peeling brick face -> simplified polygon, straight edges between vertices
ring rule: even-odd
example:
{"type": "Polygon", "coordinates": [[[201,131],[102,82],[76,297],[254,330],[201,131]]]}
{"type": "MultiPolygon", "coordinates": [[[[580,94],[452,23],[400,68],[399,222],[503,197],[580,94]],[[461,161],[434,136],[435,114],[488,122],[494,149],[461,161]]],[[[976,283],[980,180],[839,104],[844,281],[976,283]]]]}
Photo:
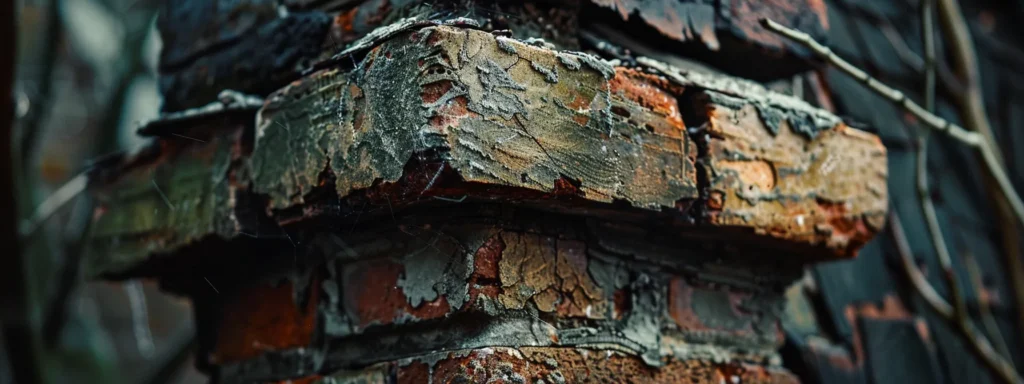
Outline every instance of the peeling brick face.
{"type": "Polygon", "coordinates": [[[401,264],[385,260],[358,263],[346,268],[344,285],[345,309],[350,312],[359,328],[364,328],[376,324],[389,324],[410,319],[428,320],[443,317],[448,314],[451,308],[443,296],[431,301],[423,302],[414,308],[397,283],[404,271],[401,264]]]}
{"type": "MultiPolygon", "coordinates": [[[[590,206],[581,213],[628,212],[636,221],[671,219],[678,223],[704,223],[738,230],[748,241],[783,240],[812,259],[850,257],[881,228],[887,207],[885,152],[877,138],[840,124],[835,116],[742,80],[701,76],[656,68],[645,71],[615,68],[592,56],[550,50],[509,40],[502,49],[493,35],[475,30],[430,26],[370,49],[358,72],[323,69],[274,93],[259,113],[252,152],[235,150],[241,137],[216,133],[207,144],[173,142],[186,153],[212,150],[218,142],[224,154],[196,156],[197,166],[221,182],[179,196],[174,188],[165,203],[145,175],[153,169],[185,169],[182,155],[131,159],[115,180],[95,188],[101,209],[93,248],[107,252],[94,273],[108,273],[144,260],[150,252],[170,252],[206,236],[237,238],[253,232],[254,222],[238,221],[242,210],[259,213],[260,207],[230,207],[242,196],[267,196],[267,213],[284,225],[326,214],[309,195],[331,189],[342,200],[362,194],[394,210],[437,196],[455,200],[467,197],[536,202],[561,210],[566,199],[590,206]],[[169,206],[214,205],[215,211],[175,210],[205,214],[189,225],[160,224],[161,213],[144,223],[115,218],[131,212],[159,210],[169,206]],[[431,160],[433,169],[407,173],[406,166],[438,151],[445,156],[431,160]],[[545,68],[561,68],[555,84],[529,64],[538,61],[545,68]],[[707,119],[707,135],[686,133],[682,126],[702,124],[707,119]],[[678,105],[695,105],[692,122],[684,122],[678,105]],[[609,204],[615,201],[626,202],[636,210],[622,211],[609,204]],[[138,238],[139,231],[152,231],[159,241],[138,238]],[[697,175],[697,158],[706,165],[703,175],[697,175]],[[302,217],[283,217],[299,208],[302,217]],[[150,191],[133,197],[124,191],[150,191]],[[692,208],[701,199],[706,209],[692,208]]],[[[679,235],[689,235],[684,224],[679,235]]]]}
{"type": "Polygon", "coordinates": [[[508,245],[502,254],[500,271],[503,294],[498,298],[506,308],[521,309],[531,299],[541,312],[554,312],[571,317],[603,318],[609,307],[605,294],[591,279],[587,270],[587,262],[584,243],[557,239],[530,234],[502,233],[503,242],[508,245]]]}
{"type": "MultiPolygon", "coordinates": [[[[270,292],[257,286],[240,291],[254,300],[235,300],[231,303],[260,309],[260,315],[238,310],[233,306],[214,306],[212,317],[225,319],[207,331],[238,342],[217,341],[212,352],[224,378],[263,380],[277,376],[265,366],[318,367],[321,373],[361,362],[398,361],[402,357],[449,350],[524,345],[547,346],[561,364],[597,365],[586,356],[607,358],[654,382],[670,382],[687,373],[712,381],[724,368],[708,362],[724,358],[748,365],[770,364],[780,341],[775,308],[783,298],[771,288],[781,282],[766,280],[760,285],[741,289],[719,282],[738,279],[726,270],[690,282],[676,271],[697,267],[705,256],[677,259],[668,265],[659,264],[660,257],[643,248],[608,247],[576,237],[588,231],[583,223],[562,216],[552,217],[544,231],[521,229],[533,221],[509,221],[500,227],[485,219],[468,217],[429,221],[444,229],[389,224],[377,230],[346,235],[329,234],[327,241],[313,240],[303,253],[326,255],[325,264],[310,266],[325,276],[304,286],[280,285],[270,292]],[[314,293],[300,320],[284,316],[297,310],[291,296],[311,289],[314,293]],[[291,337],[298,322],[305,324],[301,338],[291,337]],[[261,316],[259,321],[249,320],[247,316],[261,316]]],[[[586,377],[580,372],[519,366],[503,355],[483,356],[474,363],[457,353],[451,363],[429,360],[426,371],[418,363],[400,362],[400,376],[419,377],[428,373],[438,380],[459,380],[502,375],[586,377]]],[[[614,382],[621,372],[587,373],[614,382]]],[[[797,274],[792,270],[773,274],[786,280],[797,274]]],[[[509,349],[510,357],[524,352],[509,349]]],[[[626,239],[625,234],[603,234],[626,239]]]]}
{"type": "Polygon", "coordinates": [[[726,102],[721,95],[707,94],[708,103],[698,108],[707,111],[709,134],[707,164],[711,190],[718,193],[709,207],[712,224],[727,226],[749,226],[757,232],[793,241],[821,244],[848,256],[881,229],[888,207],[887,176],[885,150],[878,138],[841,125],[810,135],[796,130],[794,122],[803,119],[783,116],[774,134],[764,122],[767,117],[754,104],[726,102]]]}
{"type": "MultiPolygon", "coordinates": [[[[638,18],[675,44],[700,41],[703,52],[722,50],[764,58],[764,68],[792,62],[801,55],[751,24],[761,14],[820,31],[828,25],[820,1],[616,1],[494,2],[454,19],[456,4],[373,0],[358,2],[254,0],[248,13],[232,3],[218,2],[208,14],[193,13],[198,7],[169,5],[160,27],[169,38],[161,66],[161,82],[170,110],[192,107],[225,86],[267,97],[246,111],[186,110],[187,119],[168,124],[149,151],[104,168],[91,191],[101,204],[90,239],[93,274],[148,273],[159,277],[169,289],[195,297],[203,365],[215,382],[404,383],[440,382],[523,383],[796,383],[795,377],[780,366],[782,288],[800,276],[807,261],[851,257],[881,228],[887,207],[885,151],[876,137],[846,126],[835,115],[742,78],[680,69],[652,59],[628,56],[609,62],[583,49],[601,47],[601,33],[582,35],[577,15],[592,15],[594,25],[609,22],[600,12],[612,10],[624,19],[638,18]],[[213,273],[225,293],[214,299],[200,295],[195,270],[213,273]],[[178,133],[201,133],[201,142],[173,141],[178,133]],[[210,26],[211,30],[179,31],[175,23],[210,26]],[[238,58],[273,57],[273,64],[238,58]],[[154,193],[154,180],[170,193],[154,193]]],[[[806,69],[802,63],[762,74],[806,69]]]]}

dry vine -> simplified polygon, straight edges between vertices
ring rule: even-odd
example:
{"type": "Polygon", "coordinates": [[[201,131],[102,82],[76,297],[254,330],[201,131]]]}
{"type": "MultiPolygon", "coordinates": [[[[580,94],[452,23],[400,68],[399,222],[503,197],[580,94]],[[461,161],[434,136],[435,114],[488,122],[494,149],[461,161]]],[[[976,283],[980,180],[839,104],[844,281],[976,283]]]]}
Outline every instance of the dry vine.
{"type": "MultiPolygon", "coordinates": [[[[983,136],[994,157],[1000,165],[1004,165],[1004,159],[993,133],[985,111],[977,57],[972,38],[957,0],[937,0],[939,6],[937,10],[951,45],[951,51],[955,70],[965,81],[966,89],[954,98],[961,110],[967,127],[983,136]]],[[[990,199],[995,203],[997,216],[1002,230],[1003,252],[1007,271],[1010,276],[1009,281],[1014,290],[1017,308],[1024,308],[1024,260],[1020,256],[1019,227],[1007,210],[1007,204],[1013,204],[995,193],[990,193],[990,199]]],[[[1017,327],[1024,327],[1024,311],[1018,311],[1018,320],[1017,327]]],[[[1000,180],[987,179],[988,190],[994,192],[991,184],[1000,180]]]]}
{"type": "MultiPolygon", "coordinates": [[[[907,278],[924,299],[927,304],[940,316],[961,332],[972,351],[979,356],[984,364],[990,369],[1003,381],[1009,383],[1024,383],[1024,379],[1019,376],[1011,363],[996,351],[985,335],[981,333],[966,314],[965,309],[957,309],[943,298],[931,285],[914,260],[899,217],[896,213],[891,212],[889,225],[903,268],[907,278]]],[[[962,300],[955,305],[963,307],[962,300]]]]}
{"type": "Polygon", "coordinates": [[[979,133],[969,131],[958,125],[942,118],[928,111],[901,92],[886,85],[837,55],[829,48],[816,41],[804,32],[791,29],[768,19],[763,19],[764,24],[767,28],[803,45],[828,61],[838,69],[863,83],[869,88],[881,96],[900,106],[919,119],[928,127],[934,130],[945,134],[956,140],[977,150],[982,157],[987,169],[997,181],[1002,193],[1010,203],[1019,223],[1024,224],[1024,203],[1012,185],[996,154],[987,140],[979,133]]]}
{"type": "MultiPolygon", "coordinates": [[[[935,99],[935,50],[932,0],[921,0],[922,30],[925,50],[924,65],[925,85],[924,108],[908,98],[901,92],[886,85],[840,57],[805,33],[788,28],[768,19],[762,20],[765,27],[806,47],[846,74],[864,83],[867,87],[920,119],[926,127],[943,133],[977,150],[992,178],[997,184],[1001,193],[996,200],[1010,204],[1018,222],[1024,224],[1024,205],[1011,184],[1002,165],[1002,155],[991,136],[991,129],[982,109],[978,108],[981,99],[977,77],[977,69],[969,34],[964,38],[966,30],[961,17],[956,20],[959,11],[954,0],[941,0],[940,8],[946,28],[953,37],[957,55],[957,68],[966,73],[969,90],[961,103],[973,131],[969,131],[933,114],[935,99]]],[[[997,332],[990,331],[992,337],[997,338],[1003,354],[996,351],[989,340],[974,324],[968,312],[963,292],[955,274],[950,253],[940,227],[928,183],[927,168],[927,149],[928,131],[924,131],[917,138],[918,150],[916,158],[916,186],[932,242],[938,257],[943,279],[950,288],[953,304],[946,301],[927,280],[920,268],[914,261],[899,218],[894,212],[890,217],[890,225],[907,278],[929,305],[945,320],[960,331],[971,348],[998,377],[1009,383],[1024,383],[1007,357],[1005,343],[997,332]]],[[[971,278],[977,292],[981,292],[980,279],[971,278]]],[[[983,311],[982,316],[989,320],[991,312],[983,311]]],[[[1017,290],[1017,298],[1024,297],[1024,293],[1017,290]]],[[[1011,262],[1011,274],[1017,275],[1011,262]]]]}
{"type": "MultiPolygon", "coordinates": [[[[967,56],[957,68],[973,68],[966,71],[966,84],[969,90],[956,100],[964,107],[964,114],[968,116],[968,125],[972,130],[983,134],[992,146],[994,142],[987,117],[984,113],[978,114],[979,109],[972,107],[981,101],[980,84],[977,74],[976,54],[968,38],[966,43],[953,43],[958,56],[967,56]]],[[[936,57],[934,22],[932,7],[936,0],[921,0],[922,31],[925,54],[925,83],[924,96],[926,109],[932,113],[935,109],[935,95],[936,57]]],[[[979,313],[988,335],[998,348],[1000,354],[1006,357],[1012,366],[1009,349],[999,330],[991,311],[989,299],[981,295],[985,290],[980,271],[976,260],[970,252],[962,252],[962,259],[969,276],[969,282],[974,290],[979,296],[979,313]]],[[[946,254],[948,259],[949,251],[940,231],[927,176],[927,130],[920,135],[917,178],[921,202],[932,237],[938,254],[946,254]]],[[[954,41],[961,41],[961,34],[966,33],[966,26],[955,1],[942,0],[939,8],[947,25],[946,30],[955,37],[954,41]]],[[[1003,252],[1011,259],[1015,259],[1017,252],[1016,239],[1003,243],[1008,246],[1003,252]]],[[[1015,238],[1016,229],[1011,216],[1008,221],[1009,228],[1005,237],[1015,238]]],[[[1011,261],[1008,265],[1012,278],[1020,278],[1014,273],[1018,270],[1011,261]]],[[[1016,295],[1018,299],[1024,298],[1024,292],[1017,288],[1016,295]]],[[[955,277],[947,280],[948,285],[956,284],[955,277]]],[[[993,146],[995,153],[1001,158],[998,147],[993,146]]],[[[1000,211],[1006,211],[1005,203],[1000,205],[1000,211]]],[[[993,198],[1000,199],[1001,195],[993,198]]]]}

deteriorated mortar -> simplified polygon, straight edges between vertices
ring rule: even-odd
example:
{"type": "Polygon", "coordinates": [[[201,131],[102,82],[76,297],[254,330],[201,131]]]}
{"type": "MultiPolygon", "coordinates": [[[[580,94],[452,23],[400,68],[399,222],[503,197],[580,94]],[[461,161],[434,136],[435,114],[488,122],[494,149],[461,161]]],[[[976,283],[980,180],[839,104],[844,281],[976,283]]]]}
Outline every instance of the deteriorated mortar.
{"type": "Polygon", "coordinates": [[[412,154],[439,150],[447,152],[449,162],[467,181],[512,186],[551,192],[556,179],[565,178],[579,182],[584,197],[606,203],[618,198],[643,208],[673,207],[676,200],[697,198],[694,162],[696,149],[681,126],[678,110],[652,111],[628,97],[644,97],[613,89],[608,80],[616,74],[610,66],[584,54],[561,54],[565,59],[583,62],[583,69],[573,70],[558,61],[554,52],[473,30],[435,27],[398,37],[371,51],[352,74],[328,69],[272,95],[259,116],[253,161],[254,191],[269,194],[273,210],[300,203],[330,161],[339,196],[370,186],[376,179],[395,181],[412,154]],[[280,153],[300,154],[287,163],[279,160],[280,153]],[[560,67],[560,82],[548,81],[560,67]],[[539,72],[535,67],[553,68],[539,72]]]}
{"type": "Polygon", "coordinates": [[[676,209],[677,203],[699,198],[695,161],[699,142],[711,151],[701,156],[710,180],[709,217],[696,219],[712,225],[751,228],[757,233],[829,249],[838,254],[851,255],[880,228],[886,212],[885,151],[878,138],[844,126],[837,118],[791,97],[772,94],[757,85],[737,80],[712,78],[694,73],[662,79],[642,72],[613,67],[591,56],[531,46],[479,31],[437,26],[398,37],[371,51],[357,69],[347,74],[334,70],[321,71],[272,95],[260,114],[253,161],[254,191],[269,194],[272,210],[301,204],[326,167],[334,174],[339,197],[369,186],[377,180],[397,181],[407,160],[417,153],[440,151],[448,163],[465,181],[553,192],[559,179],[575,182],[583,198],[598,202],[625,201],[635,207],[659,211],[676,209]],[[688,88],[697,88],[696,106],[691,126],[707,121],[706,136],[689,137],[676,100],[688,88]],[[767,172],[770,180],[757,185],[749,180],[767,172]],[[287,162],[280,161],[279,153],[298,153],[287,162]],[[722,178],[730,171],[740,171],[742,177],[722,178]]]}
{"type": "Polygon", "coordinates": [[[89,274],[159,275],[166,289],[189,295],[196,303],[201,367],[221,381],[330,380],[456,380],[654,382],[745,380],[749,382],[792,382],[775,352],[783,340],[778,324],[784,286],[801,274],[805,254],[820,260],[853,253],[877,231],[885,214],[885,153],[877,138],[846,127],[834,116],[750,82],[675,69],[644,58],[640,68],[616,67],[594,56],[523,43],[481,31],[431,22],[397,27],[330,61],[341,66],[321,69],[271,95],[255,116],[207,109],[144,132],[164,136],[146,153],[98,173],[93,191],[98,203],[87,262],[89,274]],[[603,363],[621,366],[619,370],[593,371],[603,363]]]}
{"type": "MultiPolygon", "coordinates": [[[[199,135],[213,135],[208,143],[163,139],[159,156],[148,163],[144,157],[126,165],[115,180],[95,188],[100,205],[93,234],[93,273],[121,272],[158,253],[167,253],[206,237],[237,238],[250,236],[258,225],[239,221],[238,197],[253,192],[267,196],[269,215],[287,223],[283,212],[302,205],[313,190],[322,186],[326,169],[340,198],[373,186],[398,181],[406,164],[432,152],[444,158],[435,175],[452,170],[465,182],[556,195],[567,189],[581,200],[602,203],[622,201],[655,215],[668,214],[678,223],[692,222],[746,231],[785,241],[796,250],[820,258],[829,254],[851,255],[881,227],[886,207],[884,148],[876,138],[844,126],[836,117],[793,98],[772,93],[751,82],[692,72],[681,72],[651,60],[639,60],[648,70],[617,68],[588,54],[556,51],[505,39],[510,49],[500,47],[496,37],[486,32],[445,26],[431,26],[401,33],[369,51],[352,71],[326,68],[273,94],[258,114],[254,149],[248,154],[240,134],[231,136],[209,121],[195,123],[199,135]],[[686,122],[678,106],[698,103],[686,122]],[[195,179],[195,189],[177,184],[182,177],[195,179]],[[224,153],[213,164],[206,152],[224,153]],[[698,177],[698,156],[707,175],[698,177]],[[686,127],[698,128],[691,138],[686,127]]],[[[438,193],[430,183],[395,204],[414,203],[438,193]]],[[[511,197],[502,188],[487,188],[470,198],[511,197]]],[[[680,236],[702,231],[680,228],[680,236]]]]}
{"type": "MultiPolygon", "coordinates": [[[[744,365],[772,372],[773,380],[786,377],[775,351],[783,342],[778,322],[783,297],[779,289],[800,274],[799,263],[754,267],[738,260],[727,268],[714,267],[728,252],[704,249],[608,223],[561,215],[546,215],[544,228],[536,227],[537,213],[522,209],[466,203],[446,212],[426,211],[396,217],[395,222],[367,223],[357,232],[305,231],[297,236],[298,266],[245,280],[224,272],[208,278],[219,291],[213,296],[205,280],[184,289],[197,301],[198,317],[213,336],[200,344],[204,359],[224,382],[283,380],[303,374],[348,370],[383,361],[397,361],[399,366],[422,362],[431,375],[445,370],[444,356],[428,354],[448,350],[456,357],[497,347],[506,347],[511,354],[550,350],[557,364],[569,364],[592,353],[604,359],[628,362],[657,382],[669,382],[678,375],[693,375],[709,382],[722,369],[744,365]]],[[[526,375],[579,375],[549,367],[539,373],[519,366],[518,371],[526,375]]],[[[286,248],[275,258],[289,261],[296,250],[286,248]]]]}

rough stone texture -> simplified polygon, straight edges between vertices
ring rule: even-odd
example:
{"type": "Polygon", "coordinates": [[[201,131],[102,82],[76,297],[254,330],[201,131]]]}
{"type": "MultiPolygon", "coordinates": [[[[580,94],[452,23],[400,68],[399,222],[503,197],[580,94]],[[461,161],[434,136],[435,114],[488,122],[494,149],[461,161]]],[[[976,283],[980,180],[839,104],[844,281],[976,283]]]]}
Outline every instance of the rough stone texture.
{"type": "MultiPolygon", "coordinates": [[[[795,379],[781,367],[783,287],[797,278],[805,261],[851,257],[880,227],[887,205],[885,151],[875,137],[844,125],[835,115],[750,81],[696,70],[685,70],[641,57],[611,63],[591,54],[565,50],[566,42],[523,41],[472,18],[407,19],[371,33],[357,23],[376,23],[359,12],[381,12],[387,21],[415,8],[371,9],[390,2],[289,2],[269,13],[241,17],[234,38],[200,30],[173,37],[164,56],[175,97],[188,107],[225,86],[269,96],[261,107],[198,109],[167,115],[143,131],[158,138],[149,151],[103,170],[91,190],[101,203],[90,245],[90,274],[159,276],[166,290],[188,295],[196,302],[201,367],[220,382],[439,380],[531,382],[791,382],[795,379]],[[217,69],[241,53],[257,55],[258,48],[284,55],[269,68],[252,60],[252,77],[217,69]],[[212,82],[193,82],[212,67],[212,82]],[[199,39],[198,50],[190,51],[186,38],[199,39]],[[344,36],[344,48],[326,42],[344,36]],[[303,16],[302,27],[287,27],[303,16]]],[[[219,9],[193,22],[216,25],[238,23],[219,9]]]]}
{"type": "Polygon", "coordinates": [[[270,195],[272,210],[303,203],[303,197],[319,184],[320,173],[328,168],[334,176],[339,197],[371,186],[376,180],[397,181],[407,160],[419,153],[439,152],[454,171],[469,182],[554,192],[565,179],[586,199],[601,202],[623,200],[636,207],[657,210],[674,209],[679,201],[693,201],[699,193],[693,158],[697,156],[696,142],[707,141],[708,224],[752,228],[756,233],[829,249],[849,257],[881,227],[886,211],[885,152],[878,139],[841,124],[834,116],[743,81],[690,73],[661,77],[634,70],[615,69],[591,56],[546,50],[476,31],[437,26],[397,38],[371,51],[355,72],[344,74],[332,69],[320,72],[271,96],[260,116],[253,160],[254,191],[270,195]],[[695,119],[707,120],[706,135],[694,141],[686,133],[677,98],[687,88],[708,89],[701,99],[695,119]],[[281,162],[280,153],[294,154],[281,162]]]}
{"type": "Polygon", "coordinates": [[[658,109],[640,103],[646,95],[652,103],[671,97],[647,83],[584,54],[562,53],[527,45],[477,31],[439,26],[400,36],[371,51],[353,74],[330,70],[318,73],[272,95],[260,115],[252,160],[255,192],[268,194],[275,210],[295,205],[318,183],[317,176],[330,164],[339,196],[370,186],[375,180],[397,181],[406,162],[419,152],[444,151],[449,165],[467,181],[553,192],[557,179],[569,179],[587,199],[604,202],[621,199],[643,208],[673,207],[676,200],[697,198],[694,162],[696,149],[687,136],[675,104],[658,109]],[[285,162],[279,156],[289,152],[285,162]]]}
{"type": "Polygon", "coordinates": [[[208,356],[211,364],[223,364],[246,359],[251,359],[269,351],[309,346],[313,339],[317,315],[316,311],[320,290],[312,290],[312,297],[303,298],[304,305],[295,302],[294,294],[296,290],[291,282],[281,282],[277,284],[267,284],[254,286],[247,289],[216,291],[218,306],[222,308],[216,329],[216,341],[217,349],[208,356]]]}
{"type": "Polygon", "coordinates": [[[430,25],[399,33],[365,53],[351,70],[323,69],[272,94],[258,112],[253,136],[218,125],[252,116],[243,109],[204,110],[204,119],[182,120],[187,111],[150,124],[183,128],[147,128],[146,132],[163,136],[152,150],[121,167],[120,174],[95,189],[103,204],[95,233],[97,273],[119,272],[157,254],[169,253],[203,238],[257,237],[260,224],[254,216],[239,222],[239,211],[260,211],[281,226],[330,215],[338,209],[322,205],[336,198],[357,211],[362,197],[393,210],[437,201],[506,199],[592,216],[628,213],[636,221],[668,218],[682,236],[729,237],[742,232],[744,241],[775,241],[812,258],[850,257],[880,228],[886,207],[884,150],[874,137],[842,125],[833,115],[745,80],[678,70],[645,58],[638,68],[616,67],[589,54],[552,50],[472,29],[430,25]],[[205,184],[186,191],[178,181],[187,176],[205,184]],[[146,191],[144,198],[124,196],[130,190],[146,191]],[[715,234],[714,227],[740,230],[715,234]],[[153,222],[140,225],[122,217],[153,222]],[[186,161],[199,161],[185,172],[186,161]],[[616,209],[615,201],[633,208],[616,209]],[[697,173],[698,156],[705,173],[697,173]]]}
{"type": "Polygon", "coordinates": [[[811,139],[797,130],[791,119],[780,120],[776,129],[770,129],[754,104],[712,92],[706,92],[697,106],[707,112],[708,153],[705,163],[709,182],[709,221],[717,225],[750,227],[755,231],[797,242],[825,243],[826,247],[851,255],[881,230],[886,218],[888,204],[886,160],[885,149],[877,137],[841,124],[831,129],[814,134],[811,139]]]}
{"type": "MultiPolygon", "coordinates": [[[[196,298],[203,369],[223,379],[298,382],[402,382],[443,381],[614,382],[756,382],[765,365],[779,382],[790,378],[770,355],[786,335],[782,363],[806,382],[992,382],[951,328],[916,302],[892,262],[893,246],[882,236],[866,244],[857,259],[818,266],[786,293],[785,313],[781,313],[781,285],[796,278],[799,266],[777,267],[811,245],[811,259],[850,255],[877,227],[889,194],[931,283],[948,298],[913,187],[914,120],[836,71],[786,78],[812,67],[797,60],[806,54],[758,27],[762,15],[828,40],[836,51],[919,101],[918,64],[897,45],[901,36],[911,53],[921,55],[916,3],[884,0],[654,1],[605,0],[533,3],[470,2],[472,9],[399,0],[166,1],[159,23],[164,48],[159,69],[168,112],[204,105],[227,87],[264,96],[299,80],[278,95],[298,95],[298,100],[271,100],[262,113],[264,162],[251,160],[255,116],[242,111],[221,122],[165,116],[154,147],[128,161],[103,164],[90,190],[99,203],[85,269],[90,272],[158,275],[167,289],[196,298]],[[688,189],[665,207],[668,194],[631,208],[635,200],[598,195],[594,179],[565,177],[540,155],[502,159],[530,169],[540,180],[499,177],[479,171],[465,131],[534,130],[536,124],[556,141],[590,146],[558,148],[564,153],[593,158],[594,142],[635,139],[685,143],[673,156],[693,163],[681,175],[688,189]],[[486,49],[506,77],[477,55],[464,67],[457,47],[467,40],[407,39],[423,28],[448,23],[474,30],[474,49],[486,49]],[[528,88],[540,86],[583,95],[559,107],[552,130],[531,111],[551,107],[528,88]],[[769,93],[760,85],[680,65],[680,55],[744,77],[767,81],[798,96],[769,93]],[[419,62],[396,62],[395,55],[424,54],[432,46],[448,56],[422,74],[419,62]],[[387,153],[383,138],[421,132],[408,152],[387,153]],[[842,114],[850,125],[877,134],[886,145],[887,171],[876,143],[823,109],[842,114]],[[587,49],[622,60],[613,68],[588,56],[550,51],[587,49]],[[479,221],[469,237],[445,226],[469,218],[479,221]],[[408,72],[391,79],[368,79],[369,71],[397,71],[402,65],[408,72]],[[384,123],[395,109],[405,120],[393,128],[384,123]],[[568,218],[581,221],[577,228],[552,230],[568,218]],[[250,171],[251,161],[266,173],[258,184],[250,171]],[[687,69],[672,68],[634,55],[643,54],[687,69]],[[375,27],[400,27],[366,40],[375,27]],[[763,352],[759,357],[735,353],[751,346],[763,352]],[[353,148],[369,158],[337,155],[353,148]],[[220,169],[230,146],[230,167],[220,169]],[[361,174],[341,165],[367,167],[361,174]]],[[[992,209],[981,190],[978,163],[957,144],[932,135],[930,166],[939,220],[956,255],[969,253],[977,259],[986,284],[980,291],[964,286],[970,309],[989,303],[1019,368],[1024,365],[1008,282],[1003,271],[992,209]]],[[[961,1],[980,53],[987,107],[1015,183],[1022,186],[1022,107],[1019,45],[1021,2],[961,1]]],[[[958,92],[940,71],[940,114],[957,115],[944,96],[958,92]]],[[[966,267],[957,256],[954,273],[967,282],[966,267]]],[[[642,177],[633,169],[615,169],[617,177],[642,177]]],[[[640,180],[667,180],[653,171],[640,180]]],[[[499,153],[473,140],[483,153],[499,153]]]]}

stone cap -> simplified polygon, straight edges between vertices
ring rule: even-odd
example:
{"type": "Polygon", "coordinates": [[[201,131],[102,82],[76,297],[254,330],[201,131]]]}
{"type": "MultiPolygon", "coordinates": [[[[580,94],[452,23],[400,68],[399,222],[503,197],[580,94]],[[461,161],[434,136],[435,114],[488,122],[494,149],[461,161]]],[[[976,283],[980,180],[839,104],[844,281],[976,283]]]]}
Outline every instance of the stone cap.
{"type": "Polygon", "coordinates": [[[755,83],[722,75],[685,71],[642,57],[636,67],[624,67],[585,53],[558,50],[467,27],[430,25],[403,31],[299,80],[270,95],[254,118],[236,114],[183,121],[177,133],[165,125],[155,146],[145,153],[97,173],[92,191],[97,201],[88,265],[93,274],[121,272],[137,267],[155,255],[174,253],[205,238],[244,239],[266,229],[287,227],[338,214],[346,204],[386,204],[385,216],[411,207],[470,202],[523,204],[563,213],[662,226],[684,238],[715,238],[762,244],[814,261],[850,257],[882,227],[887,208],[885,149],[877,137],[845,126],[839,118],[793,97],[772,92],[755,83]]]}

